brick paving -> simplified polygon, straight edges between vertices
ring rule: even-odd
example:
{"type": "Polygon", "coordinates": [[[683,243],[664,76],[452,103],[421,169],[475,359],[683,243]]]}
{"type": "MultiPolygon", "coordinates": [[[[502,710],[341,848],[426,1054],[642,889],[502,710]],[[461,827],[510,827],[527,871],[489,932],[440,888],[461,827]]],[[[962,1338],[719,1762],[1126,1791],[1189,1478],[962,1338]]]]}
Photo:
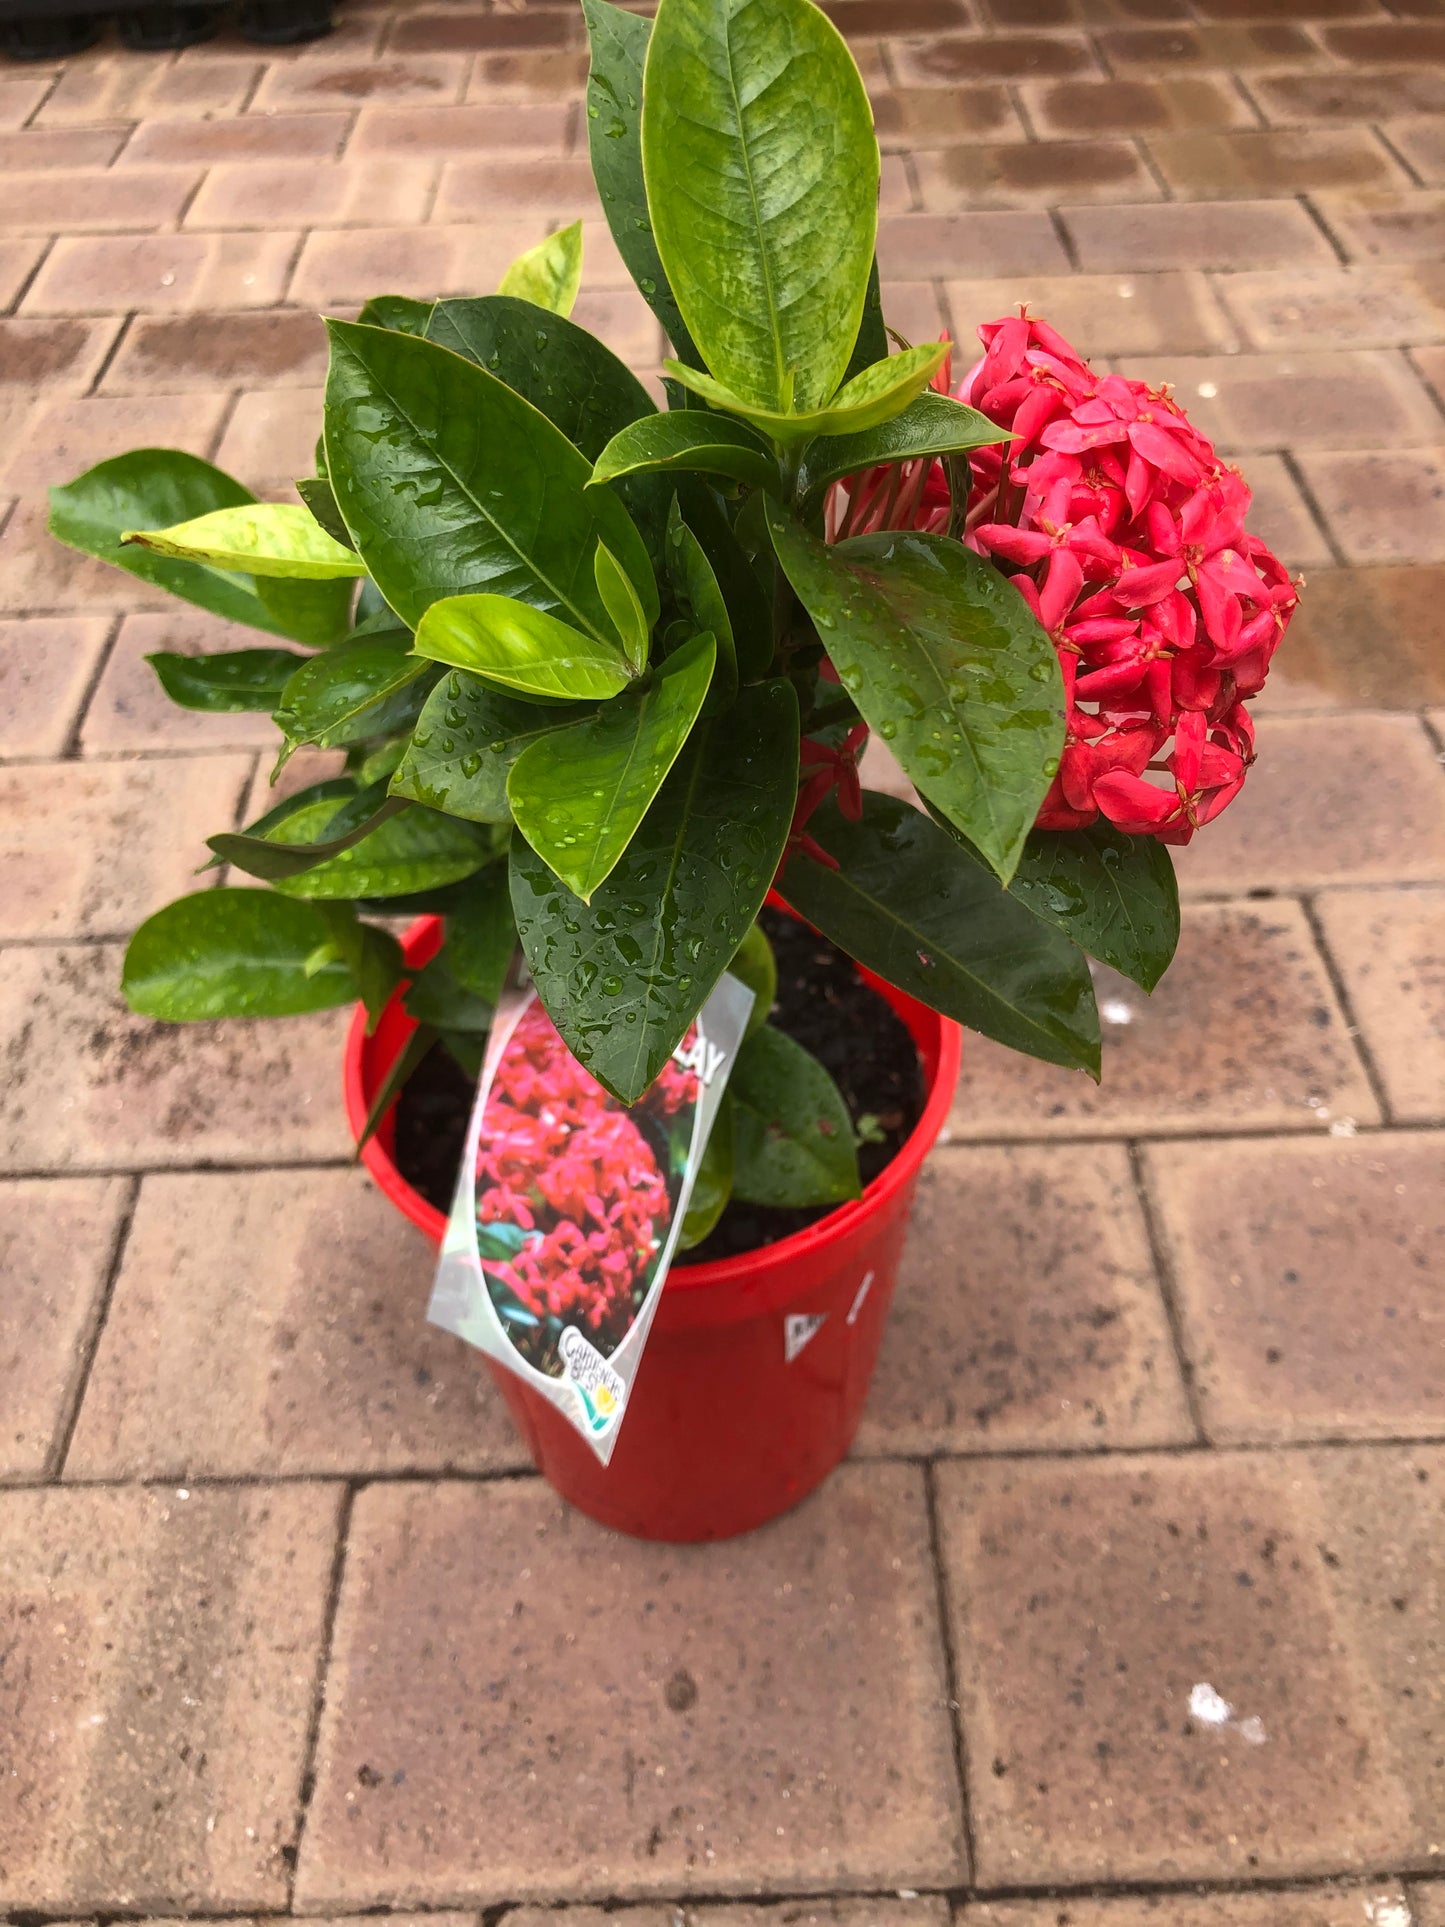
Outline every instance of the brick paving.
{"type": "Polygon", "coordinates": [[[835,0],[874,95],[885,160],[880,255],[900,326],[959,334],[1025,297],[1105,362],[1169,380],[1256,484],[1259,524],[1309,585],[1260,715],[1261,763],[1241,800],[1180,862],[1187,926],[1178,964],[1152,1001],[1106,975],[1104,1087],[971,1043],[947,1139],[926,1170],[896,1311],[853,1462],[799,1511],[747,1540],[703,1550],[628,1543],[567,1512],[533,1476],[473,1354],[422,1324],[429,1255],[350,1163],[336,1085],[344,1017],[166,1031],[127,1015],[116,992],[121,939],[189,878],[204,830],[248,818],[265,783],[257,718],[187,716],[158,698],[143,655],[237,645],[240,633],[48,544],[40,488],[133,441],[167,441],[216,457],[274,496],[307,459],[325,358],[315,308],[349,311],[370,292],[474,292],[556,221],[586,217],[584,319],[649,375],[660,342],[611,245],[585,173],[580,19],[551,0],[348,0],[337,36],[287,53],[225,39],[167,58],[100,48],[56,69],[0,69],[0,1268],[0,1917],[393,1915],[454,1927],[647,1926],[865,1927],[1445,1927],[1445,773],[1445,12],[1432,0],[835,0]]]}

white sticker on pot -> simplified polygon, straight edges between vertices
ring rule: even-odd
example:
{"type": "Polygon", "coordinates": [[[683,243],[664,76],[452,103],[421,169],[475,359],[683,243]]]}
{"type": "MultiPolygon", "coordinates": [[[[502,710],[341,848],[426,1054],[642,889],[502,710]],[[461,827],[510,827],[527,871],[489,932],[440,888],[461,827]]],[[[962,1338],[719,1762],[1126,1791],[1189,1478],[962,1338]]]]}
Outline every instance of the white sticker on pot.
{"type": "Polygon", "coordinates": [[[785,1363],[792,1363],[812,1340],[826,1321],[827,1314],[800,1314],[785,1316],[785,1363]]]}
{"type": "Polygon", "coordinates": [[[726,974],[654,1084],[631,1108],[612,1098],[570,1053],[531,987],[505,995],[495,1014],[430,1304],[428,1319],[484,1351],[556,1405],[606,1463],[611,1455],[712,1125],[753,1003],[752,991],[726,974]]]}

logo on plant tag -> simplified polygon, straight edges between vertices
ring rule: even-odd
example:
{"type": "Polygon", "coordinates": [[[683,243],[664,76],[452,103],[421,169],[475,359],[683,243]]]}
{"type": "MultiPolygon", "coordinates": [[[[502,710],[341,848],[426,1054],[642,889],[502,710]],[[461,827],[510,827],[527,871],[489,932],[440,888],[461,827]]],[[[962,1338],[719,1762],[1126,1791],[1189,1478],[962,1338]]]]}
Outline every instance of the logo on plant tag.
{"type": "Polygon", "coordinates": [[[626,1398],[626,1382],[576,1326],[568,1326],[561,1335],[559,1350],[564,1366],[564,1378],[576,1391],[586,1411],[588,1424],[594,1433],[602,1434],[619,1421],[626,1398]]]}
{"type": "Polygon", "coordinates": [[[802,1314],[785,1316],[785,1363],[792,1363],[811,1341],[826,1320],[827,1314],[802,1314]]]}

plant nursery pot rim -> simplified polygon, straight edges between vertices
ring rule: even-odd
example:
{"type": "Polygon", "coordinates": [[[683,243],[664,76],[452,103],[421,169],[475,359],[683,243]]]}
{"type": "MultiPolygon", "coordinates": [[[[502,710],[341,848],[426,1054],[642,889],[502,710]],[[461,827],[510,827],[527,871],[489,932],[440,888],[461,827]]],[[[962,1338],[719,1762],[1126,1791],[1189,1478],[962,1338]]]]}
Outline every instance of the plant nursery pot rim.
{"type": "MultiPolygon", "coordinates": [[[[666,1278],[665,1293],[744,1284],[764,1265],[770,1269],[808,1258],[816,1251],[844,1237],[915,1180],[920,1165],[939,1134],[951,1104],[961,1062],[962,1031],[958,1023],[930,1010],[928,1014],[938,1025],[937,1055],[922,1111],[912,1131],[883,1171],[865,1187],[860,1198],[843,1204],[813,1224],[771,1243],[723,1260],[673,1267],[666,1278]]],[[[383,1127],[361,1148],[360,1159],[385,1196],[436,1245],[442,1242],[447,1216],[428,1202],[401,1174],[389,1147],[390,1132],[383,1127]]],[[[344,1099],[352,1136],[359,1137],[369,1111],[372,1093],[367,1075],[367,1012],[360,1004],[355,1009],[345,1043],[343,1066],[344,1099]]],[[[442,918],[426,914],[411,925],[401,939],[407,964],[423,965],[441,944],[442,918]]],[[[918,1003],[859,966],[865,981],[905,1016],[918,1003]]],[[[795,915],[785,903],[770,895],[773,906],[795,915]]],[[[399,987],[387,1008],[394,1011],[402,993],[399,987]]]]}

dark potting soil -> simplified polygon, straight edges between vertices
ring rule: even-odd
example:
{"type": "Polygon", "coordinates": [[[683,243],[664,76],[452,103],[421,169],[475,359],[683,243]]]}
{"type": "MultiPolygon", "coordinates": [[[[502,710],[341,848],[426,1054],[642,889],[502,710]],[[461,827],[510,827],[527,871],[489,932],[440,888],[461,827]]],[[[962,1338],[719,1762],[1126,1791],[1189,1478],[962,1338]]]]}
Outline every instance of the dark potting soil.
{"type": "MultiPolygon", "coordinates": [[[[778,969],[778,991],[771,1021],[821,1060],[837,1084],[854,1123],[871,1118],[870,1139],[859,1146],[860,1173],[865,1185],[879,1175],[896,1155],[921,1115],[925,1094],[921,1066],[910,1032],[886,1001],[864,983],[852,961],[835,946],[789,916],[765,908],[760,919],[771,942],[778,969]]],[[[394,1155],[401,1174],[438,1210],[449,1212],[476,1086],[443,1047],[434,1045],[405,1087],[397,1104],[394,1155]]],[[[833,1207],[787,1208],[750,1205],[733,1199],[706,1241],[674,1258],[675,1266],[726,1259],[772,1243],[821,1219],[833,1207]]]]}

